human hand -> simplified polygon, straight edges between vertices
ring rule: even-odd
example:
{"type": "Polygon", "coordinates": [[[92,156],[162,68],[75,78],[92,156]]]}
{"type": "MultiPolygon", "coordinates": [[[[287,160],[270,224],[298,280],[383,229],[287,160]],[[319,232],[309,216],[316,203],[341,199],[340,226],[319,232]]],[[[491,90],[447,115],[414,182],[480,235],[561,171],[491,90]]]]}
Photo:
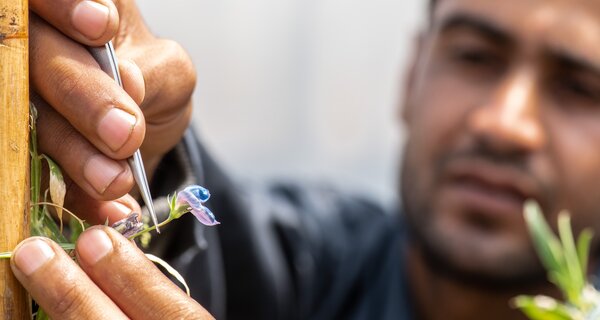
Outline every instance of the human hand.
{"type": "Polygon", "coordinates": [[[11,259],[11,267],[16,277],[28,291],[36,302],[54,319],[157,319],[212,319],[211,315],[199,304],[177,287],[154,266],[134,244],[112,229],[104,226],[95,226],[83,232],[79,238],[75,251],[78,265],[57,244],[46,238],[34,237],[25,240],[17,246],[11,259]]]}
{"type": "Polygon", "coordinates": [[[65,206],[78,213],[83,213],[83,218],[93,223],[103,222],[108,218],[111,223],[121,219],[137,208],[134,199],[126,195],[134,183],[132,174],[125,160],[140,147],[149,177],[164,154],[179,141],[190,120],[191,112],[191,96],[195,82],[195,73],[189,58],[183,49],[173,41],[156,38],[149,32],[132,0],[115,1],[101,0],[94,1],[62,0],[58,3],[41,0],[30,0],[30,7],[33,12],[30,21],[30,79],[33,101],[38,110],[38,139],[41,151],[56,160],[69,178],[65,206]],[[119,60],[124,90],[100,69],[83,45],[100,46],[112,38],[119,60]],[[106,202],[115,198],[117,202],[106,202]]]}

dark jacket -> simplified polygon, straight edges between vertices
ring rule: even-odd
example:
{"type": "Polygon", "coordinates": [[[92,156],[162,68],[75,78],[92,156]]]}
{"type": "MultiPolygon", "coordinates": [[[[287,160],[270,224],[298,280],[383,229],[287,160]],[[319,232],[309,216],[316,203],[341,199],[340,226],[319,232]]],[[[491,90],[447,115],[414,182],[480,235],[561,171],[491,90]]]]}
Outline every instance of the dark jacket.
{"type": "Polygon", "coordinates": [[[155,236],[150,251],[163,257],[186,278],[194,297],[218,319],[409,319],[408,300],[404,281],[402,245],[404,232],[397,215],[391,215],[378,206],[367,200],[342,194],[328,188],[280,184],[267,187],[251,187],[233,183],[210,157],[192,132],[188,130],[182,143],[166,156],[155,175],[152,193],[159,196],[156,200],[157,212],[167,212],[165,196],[190,184],[199,184],[208,188],[212,195],[207,204],[221,223],[215,227],[205,227],[188,214],[167,226],[161,235],[155,236]]]}

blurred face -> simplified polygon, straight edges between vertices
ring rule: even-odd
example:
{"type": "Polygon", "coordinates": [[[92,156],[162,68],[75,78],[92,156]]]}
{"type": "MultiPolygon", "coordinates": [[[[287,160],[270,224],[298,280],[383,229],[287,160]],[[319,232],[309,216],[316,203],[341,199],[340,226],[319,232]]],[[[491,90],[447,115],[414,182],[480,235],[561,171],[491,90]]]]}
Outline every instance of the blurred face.
{"type": "Polygon", "coordinates": [[[402,173],[402,193],[408,220],[422,248],[446,267],[462,273],[501,281],[521,279],[539,275],[541,271],[531,247],[522,216],[523,201],[531,197],[541,204],[549,220],[554,222],[559,209],[570,210],[575,230],[591,225],[600,235],[600,0],[442,0],[435,10],[431,27],[424,36],[410,82],[404,111],[408,129],[408,136],[402,173]]]}

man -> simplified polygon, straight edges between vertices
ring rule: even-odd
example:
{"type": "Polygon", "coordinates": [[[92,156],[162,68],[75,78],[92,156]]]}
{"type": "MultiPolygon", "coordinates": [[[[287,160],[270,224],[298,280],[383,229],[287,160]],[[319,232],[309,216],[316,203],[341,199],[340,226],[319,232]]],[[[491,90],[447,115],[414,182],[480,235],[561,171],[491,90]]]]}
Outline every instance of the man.
{"type": "MultiPolygon", "coordinates": [[[[379,208],[364,200],[342,196],[325,189],[275,186],[263,193],[233,187],[190,134],[185,137],[184,143],[164,157],[154,177],[158,187],[171,191],[180,179],[167,180],[175,174],[200,178],[212,191],[211,207],[223,224],[217,229],[207,229],[184,222],[167,229],[155,248],[187,275],[196,299],[215,315],[232,318],[399,319],[517,319],[523,316],[509,305],[510,298],[527,292],[555,294],[534,254],[521,214],[524,199],[537,199],[552,222],[561,208],[570,210],[576,232],[587,226],[600,230],[594,215],[600,204],[597,196],[600,158],[600,108],[600,1],[578,0],[444,0],[433,4],[428,28],[420,35],[415,58],[408,76],[402,117],[409,128],[402,169],[402,215],[387,216],[379,208]]],[[[46,288],[49,284],[34,281],[25,284],[29,288],[46,288]]],[[[591,265],[597,265],[597,254],[592,254],[591,265]]],[[[101,288],[105,279],[93,277],[101,288]]]]}

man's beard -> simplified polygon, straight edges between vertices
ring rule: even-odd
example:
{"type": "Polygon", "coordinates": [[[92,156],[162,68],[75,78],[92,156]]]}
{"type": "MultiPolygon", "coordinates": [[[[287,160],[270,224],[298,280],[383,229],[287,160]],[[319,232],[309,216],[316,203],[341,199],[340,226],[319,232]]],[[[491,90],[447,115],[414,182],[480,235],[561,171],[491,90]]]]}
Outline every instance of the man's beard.
{"type": "Polygon", "coordinates": [[[477,251],[483,248],[475,241],[464,241],[464,238],[433,223],[431,219],[436,219],[436,214],[444,214],[433,212],[433,201],[429,201],[429,195],[415,186],[419,183],[416,167],[406,158],[401,171],[401,198],[403,202],[405,221],[408,225],[410,245],[419,251],[425,260],[426,265],[437,275],[449,278],[475,287],[492,288],[496,290],[510,290],[537,285],[546,281],[546,273],[532,251],[509,252],[494,259],[497,263],[482,262],[477,267],[467,266],[461,260],[467,252],[472,253],[472,262],[477,263],[477,251]],[[463,240],[462,244],[456,240],[463,240]]]}

